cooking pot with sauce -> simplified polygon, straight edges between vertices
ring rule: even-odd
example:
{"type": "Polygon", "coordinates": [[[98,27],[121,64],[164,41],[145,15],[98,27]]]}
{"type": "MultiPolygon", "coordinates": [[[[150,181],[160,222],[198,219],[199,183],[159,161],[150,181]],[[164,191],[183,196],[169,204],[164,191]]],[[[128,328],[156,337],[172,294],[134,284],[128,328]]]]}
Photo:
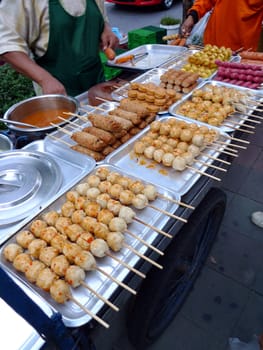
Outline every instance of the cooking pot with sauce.
{"type": "Polygon", "coordinates": [[[50,123],[54,123],[61,126],[65,123],[59,119],[59,116],[65,118],[65,119],[72,118],[71,116],[63,113],[64,112],[69,112],[75,114],[78,112],[79,102],[75,98],[68,96],[53,94],[55,95],[42,95],[33,97],[19,102],[10,107],[5,113],[3,117],[5,119],[27,123],[35,126],[38,128],[29,128],[8,124],[8,128],[17,134],[30,135],[44,135],[55,130],[55,127],[50,123]]]}

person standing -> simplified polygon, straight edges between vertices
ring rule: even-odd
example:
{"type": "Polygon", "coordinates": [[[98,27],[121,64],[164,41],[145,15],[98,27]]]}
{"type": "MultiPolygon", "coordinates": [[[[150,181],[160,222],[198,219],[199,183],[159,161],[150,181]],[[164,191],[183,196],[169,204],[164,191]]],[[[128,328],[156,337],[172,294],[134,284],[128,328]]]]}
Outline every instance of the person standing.
{"type": "Polygon", "coordinates": [[[193,5],[188,11],[186,20],[183,23],[181,27],[182,34],[189,35],[194,26],[208,11],[212,11],[204,33],[204,44],[211,44],[220,47],[224,46],[230,48],[234,51],[242,48],[245,50],[251,49],[249,50],[257,51],[262,26],[263,16],[263,0],[236,0],[232,1],[226,0],[195,0],[193,5]]]}
{"type": "Polygon", "coordinates": [[[118,44],[118,38],[114,35],[108,22],[103,0],[43,0],[39,1],[19,0],[1,0],[0,5],[0,58],[11,65],[14,69],[23,74],[39,85],[43,94],[59,93],[75,96],[87,90],[92,86],[104,80],[103,69],[98,50],[108,48],[115,48],[118,44]]]}

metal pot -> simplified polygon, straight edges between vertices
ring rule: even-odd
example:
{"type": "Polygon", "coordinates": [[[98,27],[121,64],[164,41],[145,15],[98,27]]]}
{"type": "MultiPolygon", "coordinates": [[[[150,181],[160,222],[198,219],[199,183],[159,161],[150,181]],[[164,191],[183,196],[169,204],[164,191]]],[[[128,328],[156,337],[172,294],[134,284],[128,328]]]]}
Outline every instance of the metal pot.
{"type": "MultiPolygon", "coordinates": [[[[24,122],[26,117],[35,113],[40,112],[38,113],[45,112],[55,110],[62,110],[66,112],[76,113],[78,112],[79,102],[74,98],[69,96],[59,95],[53,94],[55,95],[42,95],[33,97],[19,102],[10,107],[5,113],[3,117],[5,119],[13,120],[15,121],[24,122]]],[[[52,125],[48,125],[43,127],[35,128],[28,128],[12,125],[8,125],[8,128],[17,134],[24,135],[33,136],[40,135],[38,136],[44,135],[55,130],[55,127],[52,125]]],[[[61,126],[65,122],[55,123],[61,126]]],[[[35,125],[34,121],[28,123],[35,125]]],[[[68,118],[66,115],[63,117],[68,118]]]]}

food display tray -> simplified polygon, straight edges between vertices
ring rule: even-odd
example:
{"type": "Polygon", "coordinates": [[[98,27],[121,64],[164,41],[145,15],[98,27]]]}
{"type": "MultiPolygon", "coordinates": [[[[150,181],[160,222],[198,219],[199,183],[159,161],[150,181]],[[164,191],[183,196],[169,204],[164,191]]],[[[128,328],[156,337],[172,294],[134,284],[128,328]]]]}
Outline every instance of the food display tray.
{"type": "Polygon", "coordinates": [[[117,56],[115,59],[130,55],[134,55],[146,53],[148,54],[144,57],[139,59],[133,63],[130,61],[120,64],[116,64],[114,60],[110,61],[110,60],[107,61],[107,65],[112,67],[116,67],[124,69],[133,70],[145,71],[157,67],[174,58],[179,56],[187,50],[187,48],[183,47],[158,44],[146,44],[148,45],[143,45],[128,51],[117,56]]]}
{"type": "MultiPolygon", "coordinates": [[[[238,87],[238,86],[222,82],[210,80],[206,80],[199,84],[195,89],[185,96],[180,100],[171,105],[168,112],[172,115],[177,116],[185,120],[193,121],[194,120],[177,112],[178,108],[184,103],[191,100],[193,92],[198,89],[202,89],[202,90],[206,89],[209,85],[234,89],[238,91],[246,93],[249,98],[253,101],[261,101],[263,97],[263,91],[258,91],[254,92],[253,90],[243,87],[238,87]]],[[[251,115],[253,113],[255,106],[251,107],[243,105],[246,110],[246,114],[238,111],[227,117],[224,121],[218,128],[223,132],[232,132],[239,129],[251,115]],[[228,124],[233,123],[233,126],[228,124]]],[[[209,124],[202,122],[202,124],[209,125],[209,124]]]]}
{"type": "MultiPolygon", "coordinates": [[[[121,147],[106,158],[106,163],[113,164],[121,169],[125,169],[125,171],[133,175],[137,174],[137,176],[148,181],[154,181],[159,185],[167,188],[178,193],[182,196],[188,192],[191,189],[201,176],[206,176],[190,169],[186,169],[182,172],[173,170],[173,168],[164,166],[143,158],[142,160],[133,153],[134,144],[150,130],[150,127],[148,127],[127,143],[121,147]]],[[[198,156],[197,159],[207,163],[209,165],[203,165],[200,163],[194,162],[191,166],[195,168],[198,171],[205,172],[210,164],[214,161],[206,156],[218,157],[225,146],[221,147],[217,147],[216,150],[206,148],[202,151],[203,155],[198,156]]],[[[210,128],[218,131],[220,135],[219,140],[229,143],[228,135],[222,132],[218,129],[214,127],[208,126],[210,128]]],[[[159,119],[159,120],[163,122],[170,118],[177,118],[173,116],[165,116],[159,119]]],[[[189,123],[194,123],[192,121],[184,120],[189,123]]],[[[200,126],[203,124],[193,121],[200,126]]]]}
{"type": "MultiPolygon", "coordinates": [[[[66,326],[73,327],[81,326],[91,320],[91,317],[72,301],[68,301],[64,304],[58,304],[50,297],[49,293],[43,291],[34,284],[29,283],[22,274],[16,271],[11,263],[7,262],[3,255],[3,251],[6,245],[15,241],[15,234],[1,247],[0,254],[0,261],[1,267],[17,280],[22,283],[25,289],[28,293],[32,293],[39,299],[38,305],[44,309],[48,306],[50,310],[54,310],[60,313],[66,326]]],[[[174,213],[179,208],[177,204],[160,196],[158,196],[155,200],[150,202],[162,211],[159,211],[149,207],[139,210],[135,209],[136,217],[144,222],[157,228],[162,229],[171,218],[162,212],[164,210],[170,213],[174,213]]],[[[110,299],[115,290],[119,287],[113,280],[96,270],[86,273],[85,283],[106,299],[110,299]]],[[[82,286],[72,290],[72,294],[75,299],[94,314],[97,314],[104,304],[103,300],[99,298],[82,286]]],[[[107,256],[103,258],[96,258],[97,266],[119,281],[123,281],[130,271],[118,261],[107,256]]],[[[164,238],[169,239],[158,233],[148,226],[143,225],[134,220],[128,227],[131,232],[150,244],[164,238]]],[[[55,197],[52,202],[47,207],[17,229],[16,233],[29,228],[33,220],[41,218],[43,214],[52,210],[59,211],[66,198],[66,192],[55,197]]],[[[142,258],[136,255],[133,251],[124,246],[119,252],[111,254],[132,267],[142,258]]],[[[145,255],[149,254],[152,250],[139,240],[125,233],[125,242],[138,252],[145,255]]],[[[180,198],[179,194],[169,190],[159,185],[154,184],[159,194],[179,202],[180,198]]],[[[89,175],[95,174],[97,169],[103,166],[110,170],[131,178],[137,180],[138,178],[130,175],[109,164],[97,166],[89,175]]],[[[77,182],[72,188],[73,189],[79,184],[85,182],[85,176],[82,180],[77,182]]],[[[145,185],[150,182],[144,182],[145,185]]]]}
{"type": "MultiPolygon", "coordinates": [[[[128,95],[128,91],[130,84],[130,83],[134,82],[141,83],[153,83],[157,85],[158,85],[162,82],[161,81],[160,77],[167,71],[167,69],[159,68],[155,68],[142,74],[138,77],[134,79],[130,82],[121,86],[121,87],[112,92],[112,98],[117,101],[119,101],[123,98],[126,98],[128,95]]],[[[168,110],[164,110],[157,113],[162,115],[168,113],[168,110]]],[[[198,81],[198,87],[201,82],[202,82],[199,78],[198,81]]],[[[185,95],[189,95],[187,94],[182,94],[185,95]]]]}
{"type": "Polygon", "coordinates": [[[47,155],[55,162],[60,170],[61,182],[60,187],[51,195],[40,203],[36,202],[36,207],[31,207],[30,212],[27,212],[26,215],[18,220],[14,219],[13,221],[0,226],[0,244],[13,235],[21,224],[21,221],[36,214],[40,210],[56,196],[58,192],[63,192],[74,183],[79,180],[88,173],[95,167],[95,161],[89,157],[75,152],[62,146],[61,144],[49,143],[44,140],[40,140],[30,143],[22,149],[26,151],[36,152],[47,155]]]}
{"type": "MultiPolygon", "coordinates": [[[[194,54],[200,51],[201,50],[193,49],[188,49],[188,50],[182,53],[182,55],[175,57],[172,59],[160,65],[159,67],[167,70],[168,69],[182,69],[185,65],[189,63],[188,60],[189,57],[194,54]]],[[[199,78],[199,82],[201,82],[205,80],[211,79],[216,75],[217,71],[217,69],[214,73],[209,76],[205,78],[199,78]]],[[[232,62],[239,62],[240,60],[240,56],[232,56],[229,61],[232,62]]]]}

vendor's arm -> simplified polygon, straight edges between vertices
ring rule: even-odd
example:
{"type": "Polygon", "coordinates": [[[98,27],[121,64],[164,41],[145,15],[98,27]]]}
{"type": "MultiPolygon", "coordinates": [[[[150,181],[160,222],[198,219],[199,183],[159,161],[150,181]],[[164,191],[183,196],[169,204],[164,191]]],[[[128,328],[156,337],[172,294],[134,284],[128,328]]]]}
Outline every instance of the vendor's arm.
{"type": "Polygon", "coordinates": [[[189,35],[193,28],[196,23],[209,11],[214,7],[217,1],[218,0],[195,0],[193,5],[188,11],[186,19],[182,25],[181,30],[184,35],[189,35]]]}
{"type": "Polygon", "coordinates": [[[103,50],[107,48],[108,47],[115,49],[118,45],[119,44],[119,40],[116,35],[112,32],[111,26],[106,22],[105,23],[103,32],[101,36],[101,45],[103,50]]]}
{"type": "Polygon", "coordinates": [[[66,96],[66,91],[63,85],[47,71],[38,65],[26,54],[22,52],[15,51],[4,53],[1,57],[4,61],[8,62],[15,70],[21,73],[40,85],[44,94],[65,94],[66,96]]]}

